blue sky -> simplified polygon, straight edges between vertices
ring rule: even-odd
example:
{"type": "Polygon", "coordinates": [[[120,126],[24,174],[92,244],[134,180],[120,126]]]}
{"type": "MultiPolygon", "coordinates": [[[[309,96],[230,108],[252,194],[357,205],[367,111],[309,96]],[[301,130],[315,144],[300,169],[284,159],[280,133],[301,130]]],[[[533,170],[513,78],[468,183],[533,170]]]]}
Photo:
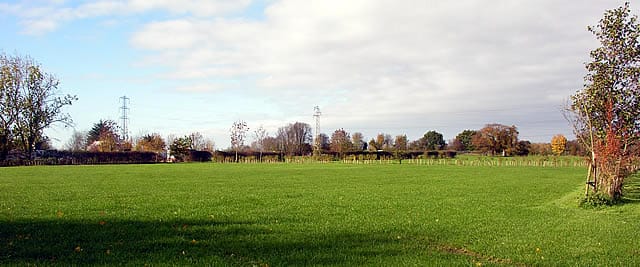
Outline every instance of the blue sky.
{"type": "MultiPolygon", "coordinates": [[[[351,132],[362,132],[368,140],[380,132],[393,135],[406,134],[413,140],[430,130],[440,131],[449,140],[464,129],[478,129],[489,122],[519,126],[521,139],[547,143],[553,135],[560,133],[571,136],[571,130],[560,111],[568,96],[581,88],[589,51],[599,45],[585,27],[597,23],[605,10],[617,7],[623,2],[602,0],[538,1],[503,0],[491,1],[363,1],[215,0],[203,1],[101,0],[93,1],[0,1],[0,51],[32,56],[61,80],[60,92],[79,96],[79,100],[67,109],[74,119],[76,131],[86,131],[100,119],[119,119],[120,96],[130,97],[130,136],[156,132],[164,135],[182,135],[197,131],[214,140],[218,149],[229,147],[228,129],[235,120],[245,120],[253,130],[262,124],[272,136],[278,127],[297,121],[313,124],[313,107],[319,105],[322,111],[322,132],[329,134],[340,127],[351,132]]],[[[46,131],[58,148],[67,142],[73,130],[57,126],[46,131]]],[[[631,4],[637,15],[639,6],[631,4]]]]}

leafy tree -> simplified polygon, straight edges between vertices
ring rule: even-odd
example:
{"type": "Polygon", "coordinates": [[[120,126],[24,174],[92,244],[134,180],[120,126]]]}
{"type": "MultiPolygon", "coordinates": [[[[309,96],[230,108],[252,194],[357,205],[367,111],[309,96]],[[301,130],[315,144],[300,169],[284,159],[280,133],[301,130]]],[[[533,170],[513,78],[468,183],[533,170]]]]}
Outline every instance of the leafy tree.
{"type": "Polygon", "coordinates": [[[339,130],[335,130],[331,137],[330,146],[331,151],[338,153],[342,155],[342,154],[351,150],[353,146],[349,133],[348,133],[343,129],[337,129],[339,130]]]}
{"type": "Polygon", "coordinates": [[[0,160],[4,159],[11,148],[18,147],[30,156],[38,143],[48,140],[42,132],[56,122],[67,126],[73,125],[70,115],[63,113],[63,108],[77,100],[77,96],[62,95],[58,92],[59,80],[53,75],[43,71],[41,65],[30,57],[10,56],[3,53],[0,56],[0,160]]]}
{"type": "Polygon", "coordinates": [[[88,150],[93,151],[105,152],[118,151],[118,143],[120,139],[118,135],[118,128],[115,122],[111,120],[101,120],[94,125],[88,133],[86,138],[88,150]]]}
{"type": "Polygon", "coordinates": [[[621,198],[624,179],[631,173],[631,160],[638,155],[632,149],[637,148],[640,135],[640,89],[638,83],[640,79],[640,26],[636,15],[632,15],[628,2],[622,6],[612,10],[605,11],[604,16],[597,25],[588,27],[589,31],[594,34],[601,46],[590,52],[591,61],[586,63],[587,72],[584,87],[571,97],[570,111],[575,115],[571,119],[576,135],[591,155],[591,162],[587,179],[594,182],[594,191],[607,195],[614,200],[621,198]]]}
{"type": "Polygon", "coordinates": [[[375,139],[371,139],[368,146],[369,150],[373,151],[384,150],[388,150],[393,148],[393,140],[390,134],[387,134],[379,133],[376,137],[375,139]]]}
{"type": "Polygon", "coordinates": [[[439,150],[443,148],[446,144],[445,142],[442,134],[432,130],[425,133],[423,137],[422,137],[420,141],[422,149],[429,150],[439,150]]]}
{"type": "Polygon", "coordinates": [[[531,147],[531,143],[530,141],[522,140],[520,141],[518,141],[515,151],[515,155],[520,156],[525,156],[529,155],[531,147]]]}
{"type": "Polygon", "coordinates": [[[558,156],[563,154],[565,152],[567,143],[567,139],[564,135],[560,134],[553,136],[551,140],[551,148],[553,153],[558,156]]]}
{"type": "Polygon", "coordinates": [[[169,148],[170,150],[171,155],[175,157],[178,161],[184,161],[188,159],[190,150],[192,150],[192,141],[190,136],[183,136],[185,137],[175,138],[169,148]]]}
{"type": "Polygon", "coordinates": [[[231,128],[230,129],[230,135],[231,143],[232,147],[235,152],[235,161],[238,162],[238,151],[244,146],[244,142],[246,137],[246,134],[249,129],[246,122],[241,120],[240,120],[233,123],[231,128]]]}
{"type": "Polygon", "coordinates": [[[376,137],[371,139],[368,144],[368,147],[370,151],[375,151],[382,150],[383,148],[384,139],[384,135],[380,134],[379,133],[376,137]]]}
{"type": "Polygon", "coordinates": [[[377,151],[378,149],[376,145],[377,145],[375,140],[372,137],[368,143],[368,147],[369,151],[377,151]]]}
{"type": "Polygon", "coordinates": [[[518,132],[516,126],[508,126],[500,124],[488,124],[474,135],[473,134],[472,143],[474,147],[485,153],[490,153],[491,155],[495,155],[501,153],[504,155],[512,155],[516,153],[518,142],[518,132]]]}
{"type": "Polygon", "coordinates": [[[2,53],[0,56],[0,160],[4,160],[6,157],[8,152],[13,149],[14,145],[13,141],[15,138],[14,128],[19,114],[20,108],[15,104],[20,102],[20,96],[21,84],[20,59],[17,57],[10,57],[2,53]]]}
{"type": "Polygon", "coordinates": [[[478,132],[474,130],[464,130],[456,136],[452,143],[453,149],[459,151],[471,151],[475,150],[475,148],[472,143],[473,136],[478,132]]]}
{"type": "Polygon", "coordinates": [[[165,149],[166,145],[166,144],[163,138],[157,133],[152,133],[154,134],[147,134],[139,138],[136,142],[135,150],[138,151],[150,151],[158,153],[163,151],[165,149]]]}
{"type": "Polygon", "coordinates": [[[406,135],[398,135],[395,137],[394,146],[394,150],[397,151],[406,151],[408,148],[408,139],[406,135]]]}
{"type": "Polygon", "coordinates": [[[321,151],[326,151],[330,150],[330,139],[328,135],[324,133],[320,133],[318,136],[318,140],[320,147],[321,151]]]}

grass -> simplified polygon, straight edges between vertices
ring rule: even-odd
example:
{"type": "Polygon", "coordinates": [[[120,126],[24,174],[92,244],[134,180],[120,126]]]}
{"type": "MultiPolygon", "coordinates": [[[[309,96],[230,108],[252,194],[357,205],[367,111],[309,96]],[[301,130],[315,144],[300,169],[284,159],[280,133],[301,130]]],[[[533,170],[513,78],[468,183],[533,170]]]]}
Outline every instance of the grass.
{"type": "Polygon", "coordinates": [[[172,165],[84,166],[56,166],[4,168],[0,170],[0,265],[73,265],[78,264],[109,265],[238,265],[243,266],[324,265],[592,265],[640,266],[640,200],[636,199],[639,181],[637,177],[630,181],[629,198],[626,204],[602,209],[582,209],[577,207],[577,198],[584,188],[584,168],[433,166],[401,165],[303,164],[178,164],[172,165]]]}

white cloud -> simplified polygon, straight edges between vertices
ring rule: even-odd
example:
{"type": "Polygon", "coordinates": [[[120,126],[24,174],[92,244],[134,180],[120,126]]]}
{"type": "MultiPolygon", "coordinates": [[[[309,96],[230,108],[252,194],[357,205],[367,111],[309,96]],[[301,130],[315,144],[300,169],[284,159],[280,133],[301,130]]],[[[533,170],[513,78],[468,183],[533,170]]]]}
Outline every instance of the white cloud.
{"type": "Polygon", "coordinates": [[[134,26],[129,44],[147,57],[135,67],[159,67],[167,72],[156,75],[170,84],[184,84],[173,88],[177,91],[203,94],[237,92],[254,103],[267,102],[272,114],[281,114],[287,118],[264,118],[272,122],[311,118],[312,106],[320,105],[324,113],[323,126],[328,133],[333,128],[373,129],[398,134],[415,129],[416,134],[437,127],[449,137],[461,130],[493,122],[523,125],[522,131],[553,135],[555,129],[567,127],[557,109],[563,103],[562,99],[581,87],[584,70],[582,63],[588,60],[588,52],[597,45],[585,26],[597,23],[604,10],[618,6],[620,1],[497,0],[493,1],[467,0],[449,1],[371,0],[291,0],[269,1],[263,17],[256,20],[243,15],[242,10],[251,4],[249,0],[237,1],[102,0],[73,5],[62,2],[33,7],[26,4],[0,4],[0,12],[17,14],[30,33],[46,33],[80,19],[99,17],[109,20],[153,12],[164,14],[134,26]],[[554,125],[540,124],[552,120],[554,125]],[[230,85],[224,82],[230,80],[237,81],[230,85]]]}
{"type": "MultiPolygon", "coordinates": [[[[170,77],[183,79],[204,78],[252,77],[250,86],[265,92],[278,92],[278,97],[268,98],[288,107],[293,99],[301,111],[319,103],[334,115],[336,124],[353,120],[376,122],[385,113],[388,120],[417,117],[434,112],[501,110],[487,115],[497,119],[508,118],[515,121],[527,116],[549,116],[539,112],[539,107],[560,106],[558,95],[569,95],[582,85],[583,67],[589,52],[595,45],[593,38],[585,29],[587,25],[596,23],[604,10],[616,6],[605,2],[556,1],[304,1],[283,0],[275,2],[265,10],[265,20],[253,21],[230,18],[198,18],[161,21],[148,24],[132,37],[131,42],[138,49],[158,51],[149,58],[149,62],[165,62],[171,69],[170,77]]],[[[428,128],[430,118],[406,121],[406,125],[421,124],[428,128]]],[[[480,123],[493,122],[489,117],[480,123]]]]}
{"type": "Polygon", "coordinates": [[[222,15],[240,10],[250,4],[251,0],[236,0],[232,1],[222,0],[185,0],[181,1],[165,0],[103,0],[82,2],[76,5],[66,3],[66,1],[57,0],[55,1],[28,1],[11,4],[0,3],[0,11],[19,17],[24,28],[24,33],[38,35],[54,31],[61,25],[78,20],[89,18],[113,16],[127,16],[141,14],[154,11],[159,11],[174,15],[192,15],[198,17],[206,17],[222,15]]]}

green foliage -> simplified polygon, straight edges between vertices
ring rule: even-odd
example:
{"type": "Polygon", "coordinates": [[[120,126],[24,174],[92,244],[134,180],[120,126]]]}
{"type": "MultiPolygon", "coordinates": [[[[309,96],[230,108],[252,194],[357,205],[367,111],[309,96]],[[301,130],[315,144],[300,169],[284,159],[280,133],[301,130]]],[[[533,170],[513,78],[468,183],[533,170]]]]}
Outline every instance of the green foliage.
{"type": "Polygon", "coordinates": [[[171,155],[175,157],[177,161],[184,161],[188,159],[189,153],[189,152],[192,148],[192,141],[190,136],[182,136],[184,137],[176,138],[169,147],[171,155]]]}
{"type": "Polygon", "coordinates": [[[18,266],[35,265],[137,265],[292,266],[326,265],[339,266],[388,266],[405,265],[438,266],[499,265],[530,266],[604,266],[609,265],[640,266],[640,255],[637,245],[637,231],[640,227],[640,205],[633,203],[604,208],[597,211],[575,207],[575,195],[583,186],[584,168],[429,166],[407,165],[308,164],[186,164],[29,167],[5,168],[0,173],[0,265],[18,266]]]}
{"type": "Polygon", "coordinates": [[[603,17],[596,26],[591,26],[587,29],[597,38],[601,45],[590,53],[591,61],[586,63],[587,72],[584,87],[571,97],[572,102],[570,108],[574,115],[573,124],[576,134],[587,149],[593,152],[592,163],[598,170],[598,176],[593,179],[598,181],[596,191],[607,194],[614,199],[619,198],[624,180],[628,174],[625,170],[630,168],[631,158],[636,156],[630,149],[638,146],[640,134],[640,90],[638,82],[640,78],[640,26],[637,16],[631,14],[631,9],[628,2],[622,6],[605,12],[603,17]]]}
{"type": "Polygon", "coordinates": [[[70,115],[63,113],[63,108],[70,105],[77,100],[77,96],[63,95],[58,92],[59,80],[53,75],[45,72],[39,64],[30,57],[12,56],[0,53],[0,160],[4,160],[9,150],[15,148],[22,149],[30,158],[37,144],[47,139],[42,132],[56,122],[68,126],[72,124],[70,115]]]}
{"type": "Polygon", "coordinates": [[[611,206],[617,203],[617,201],[606,194],[601,193],[599,192],[595,192],[597,193],[589,194],[588,196],[580,198],[579,202],[579,206],[585,208],[599,208],[605,206],[611,206]]]}
{"type": "Polygon", "coordinates": [[[432,130],[427,132],[426,132],[422,138],[418,141],[421,143],[421,148],[425,150],[438,150],[443,149],[446,144],[445,142],[442,134],[438,132],[432,130]]]}
{"type": "Polygon", "coordinates": [[[614,124],[618,130],[625,131],[629,134],[638,133],[640,125],[636,123],[640,118],[640,93],[637,82],[640,78],[640,25],[636,16],[632,14],[628,3],[621,7],[606,11],[603,18],[598,25],[588,27],[589,31],[593,33],[601,46],[590,52],[591,62],[585,63],[588,73],[585,77],[585,87],[572,96],[572,108],[580,117],[589,118],[588,125],[582,125],[591,128],[597,137],[601,139],[605,138],[607,130],[614,124]],[[613,108],[614,119],[607,118],[608,103],[614,103],[613,108]]]}
{"type": "Polygon", "coordinates": [[[464,130],[455,137],[454,142],[454,143],[458,143],[459,147],[453,148],[459,151],[472,151],[476,149],[472,143],[472,140],[473,136],[478,132],[474,130],[464,130]]]}

